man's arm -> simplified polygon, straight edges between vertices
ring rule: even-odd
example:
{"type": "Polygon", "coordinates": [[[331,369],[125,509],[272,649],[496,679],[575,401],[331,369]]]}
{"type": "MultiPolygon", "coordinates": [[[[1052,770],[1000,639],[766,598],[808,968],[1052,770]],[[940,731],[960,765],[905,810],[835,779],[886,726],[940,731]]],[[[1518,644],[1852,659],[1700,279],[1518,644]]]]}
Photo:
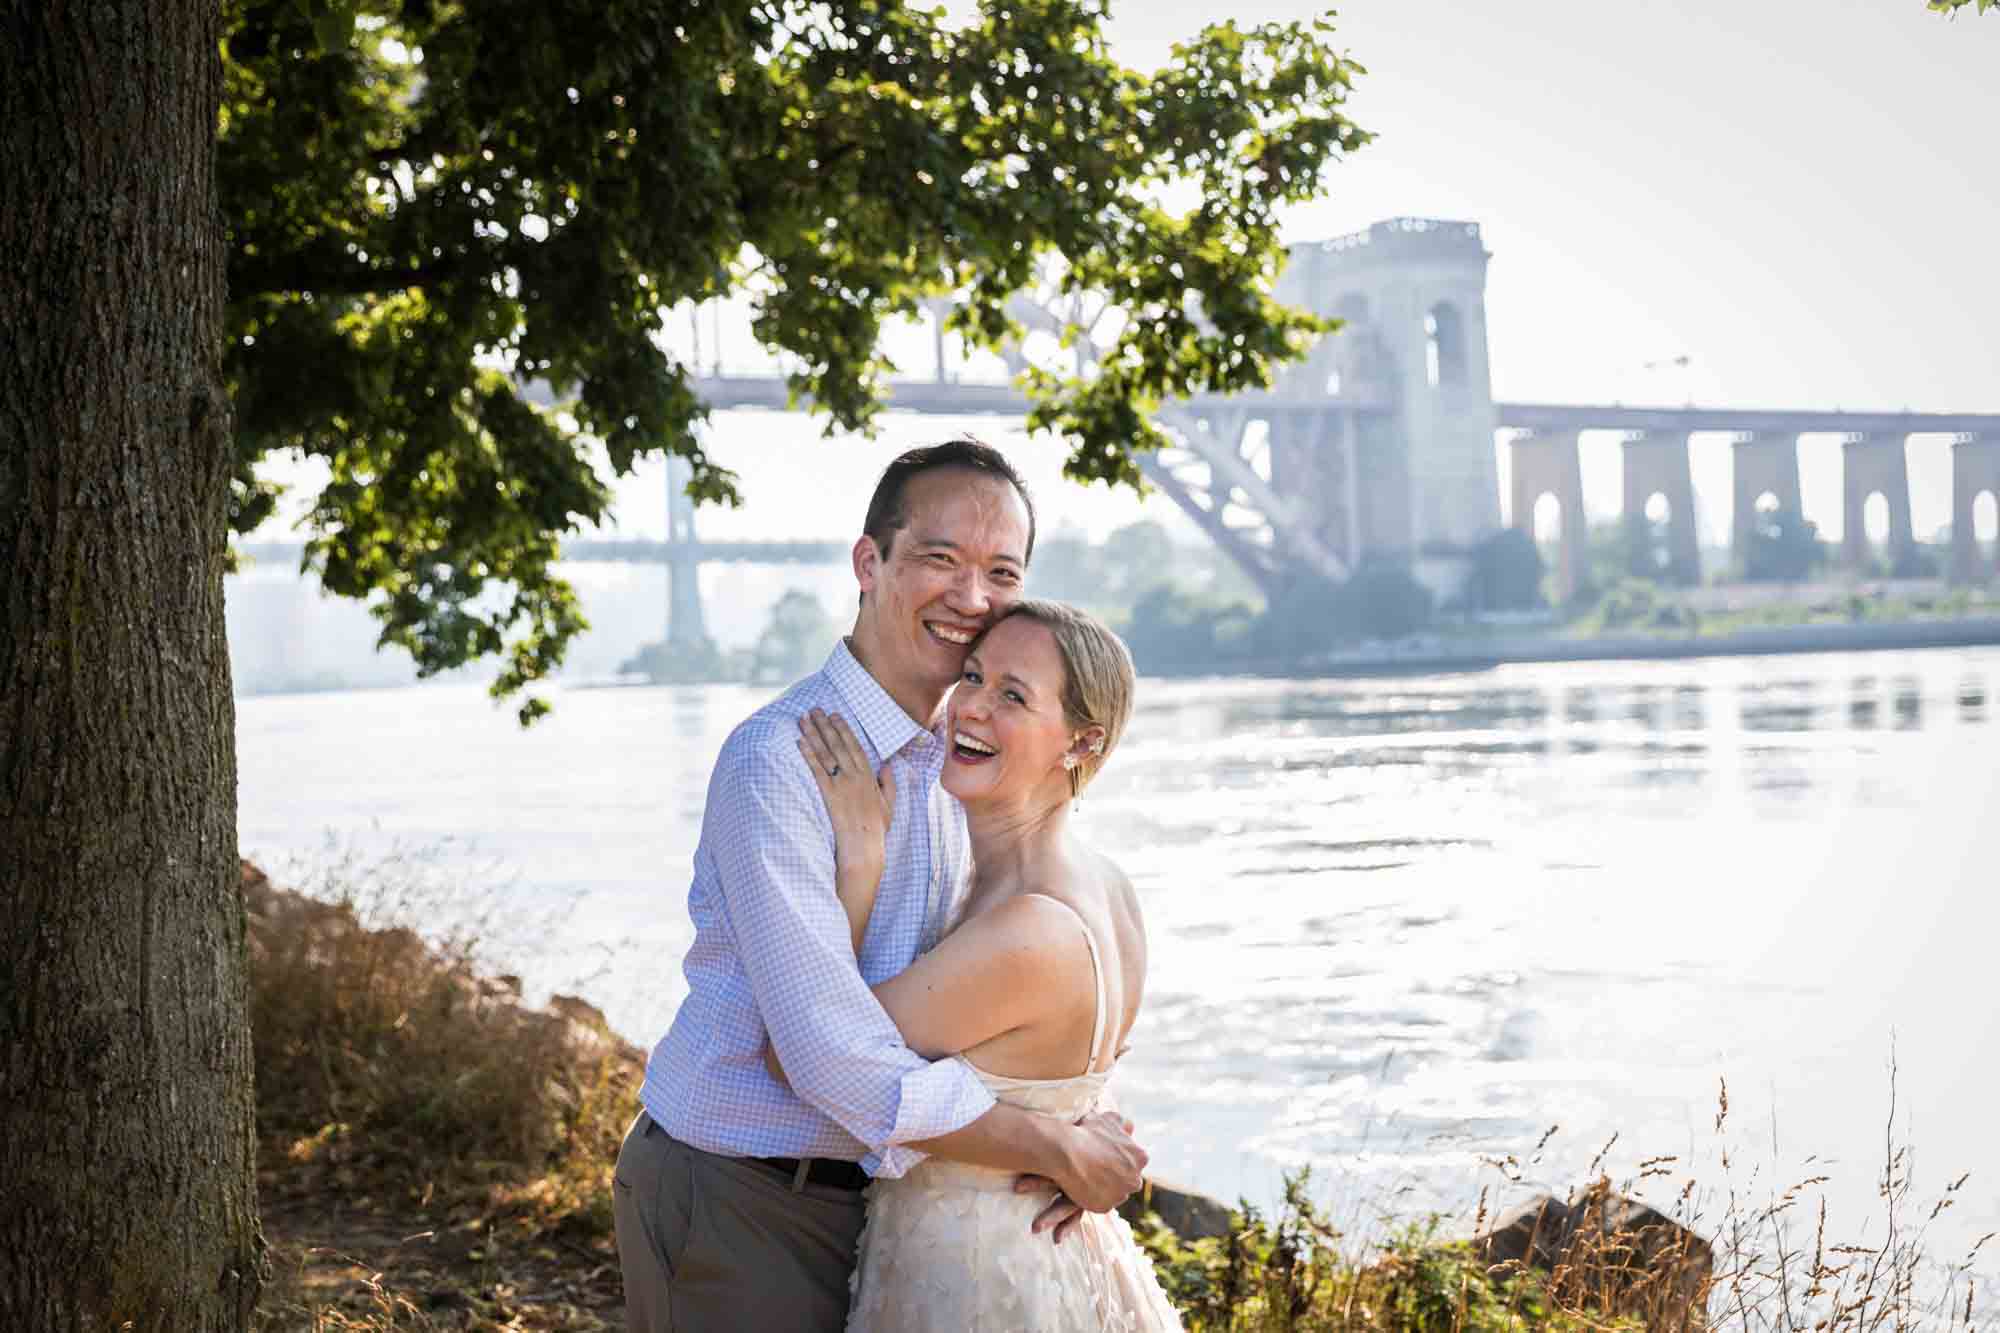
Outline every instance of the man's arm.
{"type": "Polygon", "coordinates": [[[1132,1138],[1125,1121],[1113,1112],[1097,1112],[1072,1125],[1051,1117],[1002,1103],[961,1129],[911,1145],[929,1154],[1051,1180],[1070,1201],[1089,1212],[1109,1212],[1141,1187],[1148,1156],[1132,1138]]]}
{"type": "MultiPolygon", "coordinates": [[[[999,1103],[967,1126],[936,1138],[907,1145],[926,1154],[1019,1173],[1019,1186],[1034,1188],[1045,1180],[1064,1196],[1035,1220],[1036,1233],[1056,1226],[1059,1241],[1068,1229],[1063,1226],[1083,1211],[1109,1212],[1142,1186],[1148,1155],[1131,1139],[1132,1124],[1109,1112],[1086,1117],[1072,1126],[1004,1103],[999,1103]]],[[[780,1082],[789,1082],[769,1044],[763,1054],[768,1071],[780,1082]]]]}
{"type": "Polygon", "coordinates": [[[767,736],[746,728],[726,743],[710,785],[703,852],[713,859],[721,906],[771,1042],[795,1093],[869,1147],[862,1164],[874,1175],[899,1176],[922,1156],[907,1144],[962,1129],[994,1105],[992,1094],[959,1062],[928,1063],[908,1048],[856,969],[846,916],[834,892],[834,850],[823,804],[791,737],[767,736]]]}
{"type": "MultiPolygon", "coordinates": [[[[890,1018],[915,1052],[925,1056],[952,1054],[1090,997],[1097,977],[1073,912],[1037,895],[1024,895],[965,924],[902,973],[871,988],[890,1018]]],[[[1108,1211],[1139,1187],[1146,1158],[1116,1115],[1095,1116],[1077,1127],[1001,1103],[965,1127],[911,1146],[945,1157],[1045,1178],[1089,1211],[1108,1211]]],[[[766,1050],[774,1075],[784,1078],[771,1049],[766,1050]]]]}

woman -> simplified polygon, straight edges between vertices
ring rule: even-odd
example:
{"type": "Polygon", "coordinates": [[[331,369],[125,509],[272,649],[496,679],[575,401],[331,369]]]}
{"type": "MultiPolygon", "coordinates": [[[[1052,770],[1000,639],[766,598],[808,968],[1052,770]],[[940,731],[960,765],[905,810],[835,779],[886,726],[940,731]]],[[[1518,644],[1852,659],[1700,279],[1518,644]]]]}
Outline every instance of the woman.
{"type": "MultiPolygon", "coordinates": [[[[1017,604],[974,643],[948,706],[949,752],[941,782],[965,807],[973,848],[973,881],[959,919],[937,947],[873,990],[912,1048],[927,1057],[963,1059],[1003,1101],[1071,1120],[1098,1106],[1141,1001],[1146,961],[1144,930],[1133,888],[1113,864],[1075,839],[1068,828],[1071,805],[1114,748],[1129,715],[1135,674],[1125,646],[1100,622],[1073,607],[1032,599],[1017,604]]],[[[854,1276],[849,1333],[928,1329],[1174,1330],[1180,1323],[1121,1218],[1087,1213],[1059,1245],[1030,1227],[1051,1196],[1016,1192],[1010,1173],[932,1158],[900,1178],[873,1183],[854,1276]]],[[[805,748],[837,831],[838,890],[859,950],[882,871],[884,836],[894,794],[887,768],[870,784],[865,752],[842,718],[802,720],[805,748]]]]}

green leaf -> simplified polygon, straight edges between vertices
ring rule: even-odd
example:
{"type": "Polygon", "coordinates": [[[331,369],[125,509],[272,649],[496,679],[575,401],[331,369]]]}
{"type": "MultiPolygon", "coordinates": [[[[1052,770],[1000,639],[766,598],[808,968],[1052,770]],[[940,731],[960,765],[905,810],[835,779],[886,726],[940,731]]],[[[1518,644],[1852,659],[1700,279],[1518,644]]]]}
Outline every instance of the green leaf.
{"type": "Polygon", "coordinates": [[[346,50],[354,31],[355,14],[351,0],[311,0],[311,19],[320,50],[324,52],[337,52],[346,50]]]}

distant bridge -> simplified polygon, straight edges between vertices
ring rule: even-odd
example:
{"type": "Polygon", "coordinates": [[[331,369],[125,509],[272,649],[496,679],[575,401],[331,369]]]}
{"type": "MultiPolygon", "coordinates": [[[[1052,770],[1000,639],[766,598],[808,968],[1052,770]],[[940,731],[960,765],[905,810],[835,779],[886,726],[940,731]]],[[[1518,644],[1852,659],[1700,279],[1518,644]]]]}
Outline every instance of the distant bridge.
{"type": "MultiPolygon", "coordinates": [[[[1143,471],[1268,592],[1302,571],[1339,579],[1369,556],[1404,561],[1441,593],[1452,591],[1466,573],[1470,548],[1501,526],[1495,443],[1505,441],[1513,464],[1511,522],[1533,533],[1536,508],[1552,498],[1561,515],[1556,578],[1566,594],[1581,575],[1584,543],[1579,436],[1607,432],[1621,448],[1625,522],[1646,534],[1664,500],[1664,567],[1645,571],[1689,584],[1701,578],[1687,437],[1698,431],[1734,435],[1732,549],[1741,554],[1764,506],[1804,513],[1798,478],[1799,436],[1834,435],[1842,451],[1844,563],[1857,568],[1870,560],[1864,508],[1877,495],[1886,503],[1892,560],[1914,548],[1904,442],[1915,433],[1954,436],[1951,578],[1969,583],[2000,575],[1974,538],[1978,506],[2000,507],[2000,414],[1504,403],[1491,399],[1484,292],[1487,255],[1476,223],[1400,217],[1327,242],[1294,246],[1277,297],[1346,322],[1266,392],[1196,398],[1162,407],[1156,419],[1178,446],[1140,459],[1143,471]]],[[[949,370],[942,327],[950,304],[937,301],[928,310],[935,350],[929,375],[885,385],[890,409],[934,414],[1023,416],[1029,403],[1012,384],[962,381],[949,370]]],[[[779,369],[734,375],[716,361],[694,387],[715,409],[791,409],[790,390],[779,369]]],[[[1009,310],[1034,335],[1061,335],[1063,316],[1018,299],[1009,310]]],[[[1021,349],[1008,348],[1002,359],[1010,375],[1027,365],[1021,349]]],[[[1087,339],[1077,338],[1078,365],[1088,362],[1087,339]]]]}
{"type": "MultiPolygon", "coordinates": [[[[2000,414],[1497,403],[1491,395],[1484,295],[1487,254],[1477,223],[1400,217],[1330,241],[1292,247],[1277,298],[1346,322],[1264,392],[1202,396],[1162,406],[1155,418],[1176,446],[1139,459],[1142,470],[1268,594],[1302,573],[1341,579],[1367,558],[1399,560],[1440,593],[1456,592],[1469,571],[1471,549],[1501,528],[1496,442],[1505,438],[1512,462],[1511,523],[1534,534],[1536,508],[1551,497],[1561,513],[1556,579],[1566,595],[1581,579],[1585,530],[1580,461],[1582,432],[1613,432],[1621,448],[1624,522],[1638,533],[1654,532],[1647,510],[1665,507],[1663,565],[1644,571],[1689,584],[1701,579],[1688,439],[1695,431],[1733,434],[1733,551],[1744,551],[1760,509],[1776,505],[1803,515],[1798,465],[1800,435],[1834,434],[1842,450],[1845,564],[1859,568],[1871,558],[1863,512],[1876,495],[1887,502],[1891,558],[1913,550],[1905,442],[1913,434],[1953,435],[1953,515],[1949,575],[1964,583],[2000,577],[2000,562],[1982,553],[1975,536],[1975,515],[2000,507],[2000,414]]],[[[686,463],[672,459],[668,471],[669,521],[666,541],[579,540],[564,544],[566,559],[665,562],[669,569],[668,640],[704,637],[696,570],[705,561],[839,562],[850,548],[843,542],[705,543],[696,536],[686,463]]],[[[1011,383],[963,380],[948,365],[943,324],[951,305],[939,300],[927,308],[935,354],[930,375],[885,384],[887,408],[936,415],[1025,416],[1029,400],[1011,383]]],[[[715,358],[691,387],[713,410],[794,408],[781,365],[733,374],[715,358]]],[[[1030,335],[1061,335],[1071,319],[1018,298],[1009,309],[1030,335]]],[[[1000,359],[1011,376],[1028,365],[1025,351],[1010,346],[1000,359]]],[[[1090,359],[1087,337],[1071,343],[1079,369],[1090,359]]],[[[694,363],[701,364],[700,311],[693,311],[694,363]]]]}

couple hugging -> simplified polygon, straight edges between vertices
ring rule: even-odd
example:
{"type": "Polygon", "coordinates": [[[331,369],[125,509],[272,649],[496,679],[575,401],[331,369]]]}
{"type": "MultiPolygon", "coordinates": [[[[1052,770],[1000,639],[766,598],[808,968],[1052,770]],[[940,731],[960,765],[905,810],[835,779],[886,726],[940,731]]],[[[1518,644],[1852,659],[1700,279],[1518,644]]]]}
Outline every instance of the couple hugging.
{"type": "Polygon", "coordinates": [[[1104,1096],[1105,1083],[1139,1008],[1147,959],[1142,920],[1126,877],[1069,833],[1070,805],[1111,752],[1130,714],[1135,677],[1128,652],[1104,625],[1073,607],[1021,598],[1035,534],[1033,505],[1012,466],[991,447],[963,439],[903,454],[881,476],[851,558],[862,596],[853,630],[818,671],[736,727],[711,776],[688,907],[697,933],[684,963],[690,993],[648,1062],[639,1112],[619,1154],[614,1189],[617,1237],[632,1330],[1163,1330],[1180,1324],[1114,1208],[1139,1186],[1146,1156],[1104,1096]]]}

